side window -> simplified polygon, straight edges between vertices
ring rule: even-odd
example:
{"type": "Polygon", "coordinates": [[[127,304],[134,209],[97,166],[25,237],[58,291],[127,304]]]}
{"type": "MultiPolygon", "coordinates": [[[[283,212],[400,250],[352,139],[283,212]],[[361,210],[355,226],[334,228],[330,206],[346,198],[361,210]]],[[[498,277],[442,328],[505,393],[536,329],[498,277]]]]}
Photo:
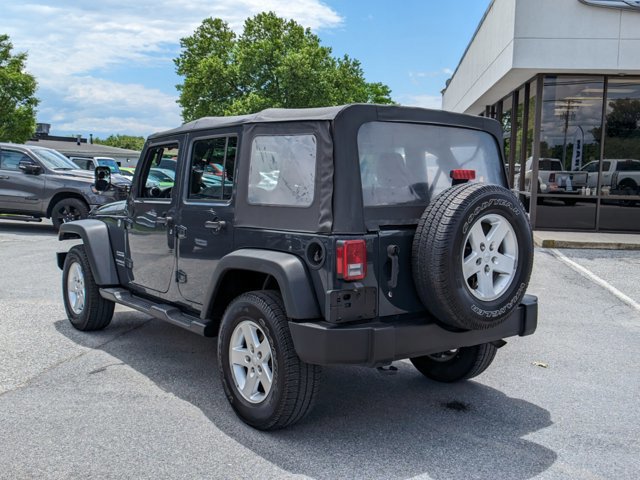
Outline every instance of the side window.
{"type": "Polygon", "coordinates": [[[30,159],[27,155],[16,151],[2,150],[0,154],[0,169],[5,170],[19,170],[19,162],[24,159],[30,159]]]}
{"type": "Polygon", "coordinates": [[[238,140],[236,136],[226,136],[194,141],[190,162],[189,175],[188,200],[230,200],[233,191],[235,162],[238,140]]]}
{"type": "Polygon", "coordinates": [[[177,143],[168,144],[156,146],[148,149],[142,165],[142,174],[137,183],[138,191],[137,198],[151,198],[170,199],[173,194],[173,190],[175,179],[175,170],[160,167],[161,162],[169,158],[178,158],[179,148],[177,143]]]}
{"type": "Polygon", "coordinates": [[[307,207],[312,204],[314,196],[316,161],[316,139],[314,135],[308,134],[298,135],[266,135],[256,136],[252,143],[249,174],[248,203],[256,205],[275,205],[299,207],[307,207]]]}
{"type": "MultiPolygon", "coordinates": [[[[604,161],[602,164],[602,170],[604,173],[609,172],[611,165],[611,163],[610,162],[604,161]]],[[[598,167],[597,162],[594,162],[594,172],[596,172],[598,171],[598,167]]]]}

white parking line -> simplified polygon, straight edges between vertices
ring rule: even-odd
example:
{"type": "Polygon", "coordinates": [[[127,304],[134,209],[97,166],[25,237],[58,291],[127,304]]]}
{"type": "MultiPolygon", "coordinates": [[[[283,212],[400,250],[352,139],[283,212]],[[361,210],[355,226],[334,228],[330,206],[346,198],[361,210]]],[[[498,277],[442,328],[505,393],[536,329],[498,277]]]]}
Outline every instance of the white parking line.
{"type": "Polygon", "coordinates": [[[640,304],[620,291],[610,284],[586,268],[573,261],[556,249],[549,249],[550,252],[557,258],[579,273],[605,289],[624,302],[639,312],[640,312],[640,304]]]}

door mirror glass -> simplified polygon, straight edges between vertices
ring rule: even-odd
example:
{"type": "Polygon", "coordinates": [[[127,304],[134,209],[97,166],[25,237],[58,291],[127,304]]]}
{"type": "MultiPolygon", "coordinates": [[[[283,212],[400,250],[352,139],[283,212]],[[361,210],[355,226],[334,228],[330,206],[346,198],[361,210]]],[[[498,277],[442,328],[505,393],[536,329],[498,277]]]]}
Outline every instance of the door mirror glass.
{"type": "Polygon", "coordinates": [[[23,159],[19,161],[19,169],[23,171],[27,174],[32,174],[36,175],[40,173],[41,167],[34,161],[30,159],[23,159]]]}
{"type": "Polygon", "coordinates": [[[100,192],[106,191],[109,187],[111,183],[111,171],[109,167],[103,166],[99,166],[95,168],[94,179],[95,177],[95,189],[100,192]]]}

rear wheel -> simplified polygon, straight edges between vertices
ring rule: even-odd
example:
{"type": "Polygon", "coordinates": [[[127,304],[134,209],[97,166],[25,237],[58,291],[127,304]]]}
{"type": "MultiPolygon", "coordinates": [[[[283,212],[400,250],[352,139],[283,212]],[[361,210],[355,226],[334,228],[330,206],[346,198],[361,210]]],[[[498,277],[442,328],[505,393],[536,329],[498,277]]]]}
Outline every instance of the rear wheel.
{"type": "Polygon", "coordinates": [[[295,352],[281,295],[273,291],[256,291],[239,295],[228,307],[224,315],[218,338],[218,366],[226,395],[237,415],[249,425],[262,430],[273,430],[285,427],[302,419],[311,409],[318,392],[320,367],[302,362],[295,352]]]}
{"type": "Polygon", "coordinates": [[[62,224],[81,219],[87,218],[89,211],[88,205],[83,201],[77,198],[64,198],[55,204],[51,212],[51,219],[54,227],[57,231],[62,224]]]}
{"type": "Polygon", "coordinates": [[[65,259],[63,270],[63,297],[65,309],[68,317],[74,328],[83,331],[102,330],[111,322],[115,305],[114,303],[101,297],[99,291],[92,274],[90,264],[83,245],[78,245],[71,248],[65,259]]]}
{"type": "Polygon", "coordinates": [[[472,378],[480,374],[486,370],[492,362],[496,355],[497,349],[493,344],[488,343],[470,347],[464,347],[435,354],[412,358],[410,360],[416,368],[419,371],[429,379],[440,382],[451,383],[472,378]]]}

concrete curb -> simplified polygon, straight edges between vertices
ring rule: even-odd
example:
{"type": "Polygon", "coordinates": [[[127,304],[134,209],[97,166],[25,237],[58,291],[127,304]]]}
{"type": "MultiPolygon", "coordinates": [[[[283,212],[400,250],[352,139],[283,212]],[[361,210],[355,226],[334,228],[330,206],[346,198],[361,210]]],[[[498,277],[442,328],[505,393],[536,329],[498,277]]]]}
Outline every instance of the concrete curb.
{"type": "Polygon", "coordinates": [[[578,232],[545,232],[535,231],[533,235],[535,246],[545,248],[587,249],[624,250],[640,250],[640,235],[626,234],[617,234],[578,232]]]}

